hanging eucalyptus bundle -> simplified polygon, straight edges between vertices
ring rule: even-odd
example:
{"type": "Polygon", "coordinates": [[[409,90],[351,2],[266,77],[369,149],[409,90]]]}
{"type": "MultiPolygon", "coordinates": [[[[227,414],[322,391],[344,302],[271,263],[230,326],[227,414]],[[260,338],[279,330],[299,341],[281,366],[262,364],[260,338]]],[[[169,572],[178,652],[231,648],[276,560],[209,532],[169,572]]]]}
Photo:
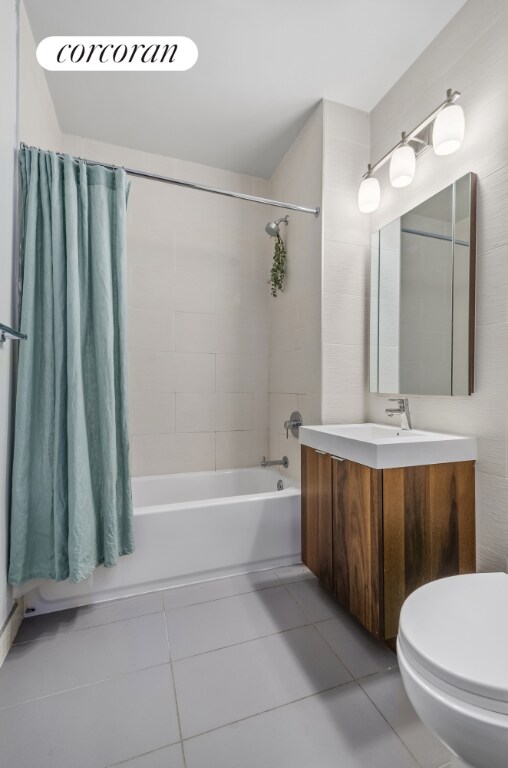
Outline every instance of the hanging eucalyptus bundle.
{"type": "Polygon", "coordinates": [[[273,261],[270,280],[271,290],[272,297],[276,297],[278,291],[283,292],[283,290],[286,268],[286,250],[285,245],[281,236],[278,233],[275,237],[275,243],[273,261]]]}

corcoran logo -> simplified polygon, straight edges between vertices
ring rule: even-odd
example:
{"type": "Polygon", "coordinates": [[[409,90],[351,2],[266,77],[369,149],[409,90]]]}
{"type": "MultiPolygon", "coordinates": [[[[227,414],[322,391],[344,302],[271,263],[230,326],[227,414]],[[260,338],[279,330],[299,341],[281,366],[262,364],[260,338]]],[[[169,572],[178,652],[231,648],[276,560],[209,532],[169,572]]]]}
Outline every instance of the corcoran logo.
{"type": "Polygon", "coordinates": [[[57,71],[182,71],[190,69],[197,62],[198,52],[196,44],[189,38],[180,36],[166,37],[130,36],[94,36],[52,36],[42,40],[37,48],[37,59],[40,65],[47,70],[57,71]]]}

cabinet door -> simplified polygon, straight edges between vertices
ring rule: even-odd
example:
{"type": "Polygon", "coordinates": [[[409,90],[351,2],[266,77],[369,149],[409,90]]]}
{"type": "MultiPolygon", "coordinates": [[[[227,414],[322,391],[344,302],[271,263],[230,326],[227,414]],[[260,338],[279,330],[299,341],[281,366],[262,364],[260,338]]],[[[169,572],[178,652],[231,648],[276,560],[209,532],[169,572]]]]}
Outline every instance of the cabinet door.
{"type": "Polygon", "coordinates": [[[330,455],[324,454],[306,446],[302,446],[301,450],[302,464],[302,513],[301,517],[302,559],[307,566],[330,590],[333,584],[332,567],[332,463],[330,455]]]}
{"type": "Polygon", "coordinates": [[[390,638],[397,635],[400,610],[406,597],[422,585],[443,577],[475,571],[475,476],[474,461],[383,470],[383,516],[385,637],[390,638]]]}
{"type": "Polygon", "coordinates": [[[382,604],[383,597],[381,548],[382,482],[381,472],[351,461],[333,459],[333,489],[334,593],[341,603],[376,637],[383,637],[382,604]]]}

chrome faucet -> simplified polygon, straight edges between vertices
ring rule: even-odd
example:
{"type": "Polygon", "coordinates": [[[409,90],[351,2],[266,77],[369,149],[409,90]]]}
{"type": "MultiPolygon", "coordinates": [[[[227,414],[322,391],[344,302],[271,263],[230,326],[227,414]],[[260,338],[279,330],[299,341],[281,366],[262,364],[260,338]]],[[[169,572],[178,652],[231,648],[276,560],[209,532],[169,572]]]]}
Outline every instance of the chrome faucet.
{"type": "Polygon", "coordinates": [[[408,398],[389,398],[390,402],[398,402],[398,408],[387,408],[385,412],[390,417],[397,415],[401,415],[401,430],[411,430],[411,421],[408,398]]]}
{"type": "Polygon", "coordinates": [[[259,465],[264,468],[274,466],[282,466],[287,469],[289,465],[288,457],[286,456],[279,460],[267,460],[264,455],[262,460],[259,465]]]}
{"type": "Polygon", "coordinates": [[[293,436],[294,437],[298,438],[299,432],[299,427],[303,425],[302,415],[297,411],[292,411],[291,415],[289,420],[284,421],[284,428],[286,431],[286,438],[288,439],[290,429],[293,436]]]}

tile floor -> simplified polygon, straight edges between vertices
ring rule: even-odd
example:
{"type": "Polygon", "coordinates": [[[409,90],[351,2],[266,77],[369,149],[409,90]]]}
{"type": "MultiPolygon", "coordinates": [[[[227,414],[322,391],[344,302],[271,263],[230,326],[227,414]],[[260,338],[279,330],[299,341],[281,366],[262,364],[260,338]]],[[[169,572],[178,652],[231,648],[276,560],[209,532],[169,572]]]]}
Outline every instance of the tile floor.
{"type": "Polygon", "coordinates": [[[25,620],[0,673],[0,768],[278,768],[442,768],[451,757],[418,720],[403,691],[394,654],[376,642],[329,597],[303,565],[238,576],[25,620]]]}

